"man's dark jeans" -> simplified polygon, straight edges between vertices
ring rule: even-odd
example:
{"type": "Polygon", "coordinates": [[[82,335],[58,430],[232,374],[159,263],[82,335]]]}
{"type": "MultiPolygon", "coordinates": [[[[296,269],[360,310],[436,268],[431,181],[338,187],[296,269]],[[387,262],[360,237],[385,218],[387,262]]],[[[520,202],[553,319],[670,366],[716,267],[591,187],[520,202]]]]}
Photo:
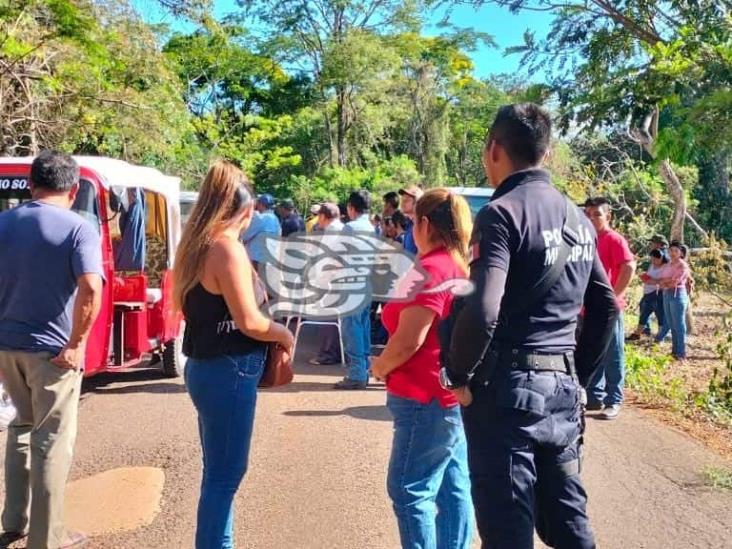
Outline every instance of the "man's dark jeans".
{"type": "Polygon", "coordinates": [[[533,547],[533,531],[535,527],[543,540],[552,547],[587,549],[596,547],[586,511],[587,497],[578,473],[581,425],[580,387],[569,375],[557,372],[513,371],[499,364],[492,380],[473,389],[474,399],[472,405],[462,410],[468,443],[468,454],[473,496],[478,526],[484,549],[528,549],[533,547]]]}

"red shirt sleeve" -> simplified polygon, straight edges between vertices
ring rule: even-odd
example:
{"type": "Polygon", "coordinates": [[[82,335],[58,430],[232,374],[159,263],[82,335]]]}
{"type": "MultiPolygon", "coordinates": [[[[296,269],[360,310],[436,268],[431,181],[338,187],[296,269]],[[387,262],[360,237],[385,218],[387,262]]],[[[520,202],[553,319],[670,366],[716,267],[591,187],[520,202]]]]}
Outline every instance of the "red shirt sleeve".
{"type": "Polygon", "coordinates": [[[442,318],[447,314],[446,309],[452,296],[450,291],[430,292],[429,290],[439,285],[451,276],[450,274],[453,268],[453,259],[446,253],[441,252],[424,260],[422,266],[428,274],[429,278],[423,290],[415,296],[412,302],[407,307],[411,305],[417,305],[422,306],[436,313],[438,318],[442,318]]]}
{"type": "Polygon", "coordinates": [[[622,235],[615,233],[612,243],[612,250],[613,266],[615,270],[622,264],[633,261],[635,257],[629,247],[627,240],[622,235]]]}
{"type": "Polygon", "coordinates": [[[445,291],[441,292],[433,293],[427,293],[423,292],[417,295],[411,305],[419,305],[431,310],[436,313],[438,318],[441,318],[445,309],[446,300],[448,299],[449,293],[445,291]]]}

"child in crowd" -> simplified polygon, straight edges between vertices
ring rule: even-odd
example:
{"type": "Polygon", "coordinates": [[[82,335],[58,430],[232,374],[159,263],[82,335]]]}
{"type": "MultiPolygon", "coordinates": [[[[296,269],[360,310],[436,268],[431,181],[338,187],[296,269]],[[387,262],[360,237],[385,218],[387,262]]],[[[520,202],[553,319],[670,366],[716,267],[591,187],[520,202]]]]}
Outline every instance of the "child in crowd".
{"type": "Polygon", "coordinates": [[[639,277],[645,283],[643,288],[644,294],[639,305],[639,321],[635,332],[628,337],[628,341],[632,341],[639,340],[642,335],[651,336],[651,315],[655,314],[659,329],[661,333],[665,324],[665,320],[663,294],[660,288],[659,283],[660,275],[664,265],[669,262],[668,257],[664,251],[660,249],[653,249],[650,253],[650,264],[646,272],[639,277]]]}

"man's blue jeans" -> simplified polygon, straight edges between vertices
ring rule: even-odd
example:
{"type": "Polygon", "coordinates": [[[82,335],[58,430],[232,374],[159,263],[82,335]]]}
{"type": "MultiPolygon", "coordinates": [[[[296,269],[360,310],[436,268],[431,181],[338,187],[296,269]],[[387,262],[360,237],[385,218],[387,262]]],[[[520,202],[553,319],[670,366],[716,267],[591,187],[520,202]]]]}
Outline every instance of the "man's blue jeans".
{"type": "Polygon", "coordinates": [[[426,405],[413,400],[387,394],[387,406],[394,419],[394,437],[387,481],[387,488],[399,526],[402,549],[466,549],[470,547],[473,527],[473,514],[467,458],[467,446],[459,406],[444,408],[435,400],[426,405]]]}
{"type": "Polygon", "coordinates": [[[589,401],[602,403],[606,406],[622,404],[625,372],[624,343],[625,336],[624,331],[624,320],[622,312],[617,319],[612,338],[606,354],[596,371],[590,379],[587,388],[589,401]]]}
{"type": "Polygon", "coordinates": [[[370,341],[371,337],[370,318],[370,302],[357,312],[342,319],[343,340],[344,350],[348,364],[347,378],[354,381],[363,382],[368,381],[369,357],[371,348],[370,341]]]}
{"type": "Polygon", "coordinates": [[[257,394],[257,385],[263,372],[264,350],[238,356],[224,356],[213,359],[188,359],[185,370],[185,381],[189,394],[198,413],[198,423],[203,456],[203,475],[197,516],[196,549],[228,549],[233,547],[233,499],[247,469],[257,394]]]}
{"type": "Polygon", "coordinates": [[[670,329],[672,336],[672,353],[675,358],[686,358],[686,337],[687,333],[686,318],[686,310],[688,306],[688,295],[685,289],[676,289],[674,290],[664,290],[663,294],[666,319],[664,327],[659,333],[656,339],[660,342],[664,339],[670,329]]]}

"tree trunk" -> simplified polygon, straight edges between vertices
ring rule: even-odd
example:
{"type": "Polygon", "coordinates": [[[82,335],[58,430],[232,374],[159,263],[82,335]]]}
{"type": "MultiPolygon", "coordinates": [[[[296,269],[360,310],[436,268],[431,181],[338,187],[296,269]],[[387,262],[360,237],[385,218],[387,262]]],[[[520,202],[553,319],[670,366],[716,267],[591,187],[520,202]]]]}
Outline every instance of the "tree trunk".
{"type": "Polygon", "coordinates": [[[659,171],[662,178],[665,183],[674,204],[674,209],[672,217],[670,232],[670,240],[677,240],[683,243],[684,235],[684,226],[687,208],[684,190],[672,167],[670,160],[666,157],[659,166],[659,171]]]}
{"type": "Polygon", "coordinates": [[[345,87],[339,86],[337,89],[337,94],[336,98],[337,102],[337,141],[338,165],[345,168],[347,164],[347,133],[348,125],[345,87]]]}

